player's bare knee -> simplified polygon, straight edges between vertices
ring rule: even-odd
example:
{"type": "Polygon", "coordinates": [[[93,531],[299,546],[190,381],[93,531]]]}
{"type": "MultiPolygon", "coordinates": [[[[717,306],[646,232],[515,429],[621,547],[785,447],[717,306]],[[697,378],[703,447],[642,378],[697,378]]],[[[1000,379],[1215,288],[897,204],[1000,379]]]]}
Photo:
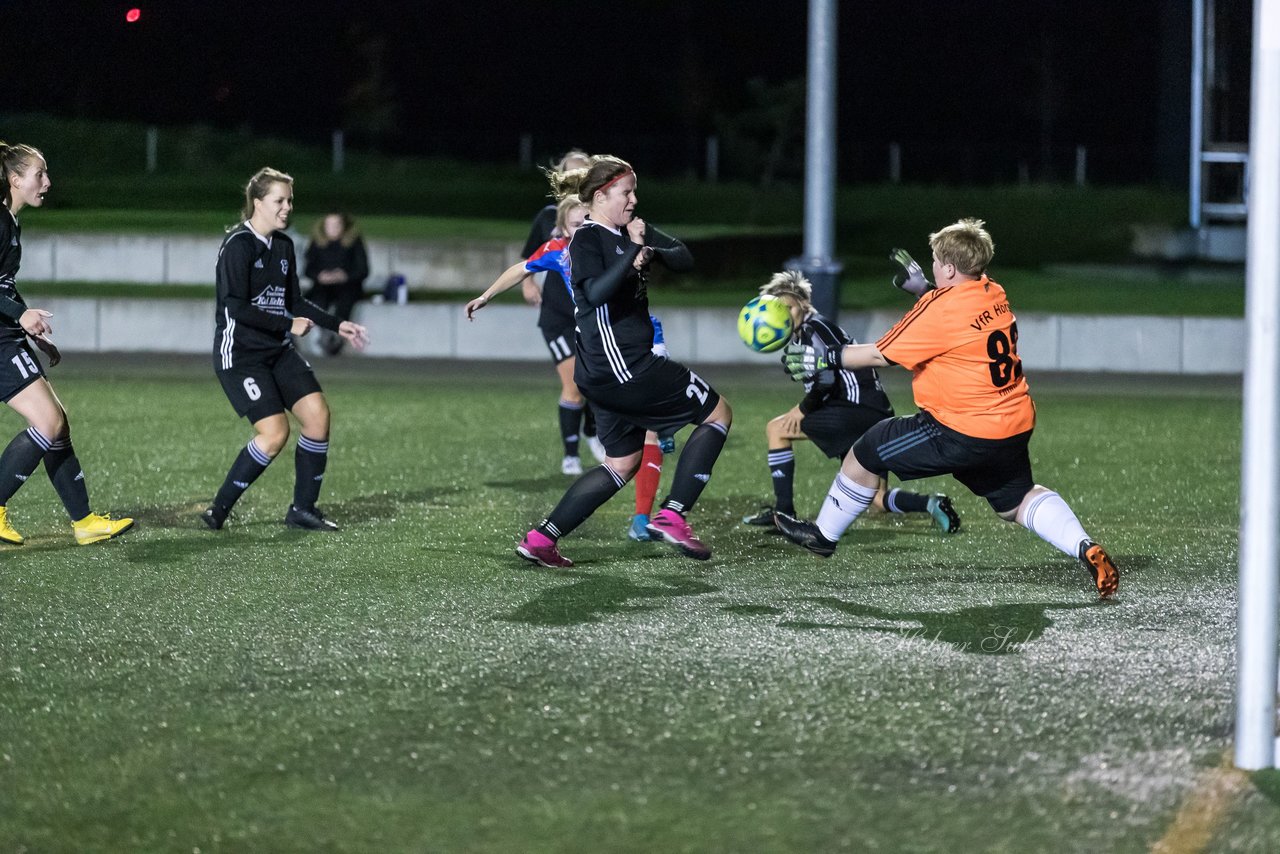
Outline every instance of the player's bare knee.
{"type": "Polygon", "coordinates": [[[630,481],[638,471],[642,458],[642,452],[635,453],[621,458],[606,457],[604,464],[625,481],[630,481]]]}
{"type": "Polygon", "coordinates": [[[727,433],[732,423],[732,410],[728,402],[725,398],[721,397],[718,403],[709,416],[702,421],[703,424],[718,423],[724,430],[727,433]]]}
{"type": "Polygon", "coordinates": [[[1037,483],[1030,488],[1013,508],[1003,511],[997,509],[993,506],[993,512],[1004,521],[1012,523],[1019,523],[1024,509],[1038,496],[1050,491],[1037,483]]]}
{"type": "Polygon", "coordinates": [[[37,425],[37,429],[45,436],[53,440],[59,440],[68,439],[70,435],[69,424],[64,412],[59,408],[56,413],[51,414],[43,425],[37,425]]]}
{"type": "Polygon", "coordinates": [[[278,420],[272,419],[255,424],[256,435],[254,441],[261,451],[272,458],[278,455],[283,449],[288,440],[290,433],[288,420],[282,417],[278,420]]]}
{"type": "Polygon", "coordinates": [[[780,415],[768,421],[765,426],[766,437],[769,443],[770,448],[778,447],[780,442],[785,438],[782,423],[786,415],[780,415]]]}

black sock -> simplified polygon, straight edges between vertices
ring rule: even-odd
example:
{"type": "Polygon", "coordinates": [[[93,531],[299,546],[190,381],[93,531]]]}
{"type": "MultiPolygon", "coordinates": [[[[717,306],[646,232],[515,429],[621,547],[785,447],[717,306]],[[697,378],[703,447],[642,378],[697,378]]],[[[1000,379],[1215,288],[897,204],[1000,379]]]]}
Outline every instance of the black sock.
{"type": "Polygon", "coordinates": [[[300,509],[313,510],[320,491],[327,463],[327,458],[329,445],[327,440],[313,440],[300,433],[295,452],[295,477],[294,506],[300,509]]]}
{"type": "Polygon", "coordinates": [[[718,423],[710,422],[698,426],[691,434],[679,458],[670,492],[661,505],[663,509],[670,509],[683,514],[692,508],[710,478],[713,467],[727,439],[727,429],[718,423]]]}
{"type": "Polygon", "coordinates": [[[13,495],[26,481],[34,471],[50,445],[49,441],[32,426],[17,435],[0,454],[0,506],[5,506],[13,495]]]}
{"type": "Polygon", "coordinates": [[[888,512],[897,513],[927,512],[929,496],[896,488],[888,492],[885,501],[885,505],[888,512]]]}
{"type": "Polygon", "coordinates": [[[44,465],[55,490],[65,507],[72,521],[79,521],[90,514],[90,507],[84,475],[69,436],[53,443],[44,457],[44,465]]]}
{"type": "Polygon", "coordinates": [[[767,461],[772,481],[775,498],[775,510],[779,511],[791,516],[795,515],[793,492],[793,486],[795,469],[794,452],[792,448],[768,449],[767,461]]]}
{"type": "Polygon", "coordinates": [[[626,481],[606,466],[601,465],[590,470],[576,480],[568,489],[553,511],[535,529],[555,541],[572,531],[625,485],[626,481]]]}
{"type": "Polygon", "coordinates": [[[236,458],[223,484],[214,500],[214,504],[225,512],[230,510],[243,493],[262,473],[272,460],[256,446],[252,439],[236,458]]]}
{"type": "Polygon", "coordinates": [[[579,456],[579,426],[583,416],[583,404],[573,404],[560,400],[558,408],[559,423],[564,449],[564,455],[569,456],[579,456]]]}

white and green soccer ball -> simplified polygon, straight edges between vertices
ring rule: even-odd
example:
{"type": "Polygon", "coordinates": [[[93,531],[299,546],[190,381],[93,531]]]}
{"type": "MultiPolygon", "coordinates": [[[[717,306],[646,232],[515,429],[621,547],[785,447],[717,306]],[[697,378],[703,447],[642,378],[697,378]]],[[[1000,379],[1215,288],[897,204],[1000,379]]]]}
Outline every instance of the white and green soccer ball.
{"type": "Polygon", "coordinates": [[[739,314],[738,329],[740,337],[747,347],[757,352],[766,353],[774,352],[781,349],[791,337],[794,331],[791,314],[786,302],[778,297],[763,295],[754,298],[745,305],[739,314]]]}

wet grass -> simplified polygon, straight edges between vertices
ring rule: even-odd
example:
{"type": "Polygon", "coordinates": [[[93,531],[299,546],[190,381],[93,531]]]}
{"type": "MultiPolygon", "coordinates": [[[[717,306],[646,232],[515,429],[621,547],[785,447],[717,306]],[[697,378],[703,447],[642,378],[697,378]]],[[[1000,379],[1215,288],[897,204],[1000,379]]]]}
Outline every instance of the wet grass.
{"type": "MultiPolygon", "coordinates": [[[[692,521],[716,555],[703,565],[625,538],[630,487],[562,543],[577,565],[565,571],[530,570],[511,553],[516,541],[561,495],[552,373],[548,367],[336,360],[316,364],[334,413],[333,450],[322,505],[344,528],[328,538],[289,531],[280,524],[293,482],[288,452],[249,491],[225,532],[209,533],[195,519],[249,433],[233,416],[205,359],[71,356],[52,376],[70,414],[96,508],[136,515],[138,529],[112,544],[76,548],[47,481],[38,474],[9,506],[29,545],[0,552],[0,850],[930,851],[1144,851],[1170,831],[1177,813],[1229,747],[1232,715],[1240,409],[1238,382],[1032,377],[1041,421],[1032,447],[1037,479],[1060,490],[1125,571],[1118,600],[1098,604],[1080,567],[1026,532],[999,521],[951,481],[925,483],[953,494],[965,528],[945,538],[921,518],[862,518],[833,558],[823,562],[737,521],[769,497],[762,423],[794,402],[796,389],[777,370],[702,369],[735,404],[736,427],[692,521]]],[[[1280,844],[1280,812],[1273,775],[1259,773],[1212,825],[1212,850],[1275,850],[1280,844]]],[[[806,446],[798,451],[799,510],[812,513],[832,478],[832,465],[806,446]]],[[[910,408],[901,375],[888,375],[900,412],[910,408]]]]}

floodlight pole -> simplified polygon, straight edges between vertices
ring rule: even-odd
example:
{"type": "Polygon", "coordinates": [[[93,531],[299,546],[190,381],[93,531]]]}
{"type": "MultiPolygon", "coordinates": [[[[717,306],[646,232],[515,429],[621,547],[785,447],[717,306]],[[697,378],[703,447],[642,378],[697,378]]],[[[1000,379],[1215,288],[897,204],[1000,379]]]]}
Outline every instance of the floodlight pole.
{"type": "Polygon", "coordinates": [[[835,323],[838,311],[839,277],[842,267],[833,257],[836,177],[835,157],[836,49],[838,38],[838,0],[810,0],[808,30],[805,171],[804,252],[802,257],[788,260],[785,267],[802,271],[813,285],[812,303],[819,313],[835,323]]]}
{"type": "Polygon", "coordinates": [[[1237,651],[1237,701],[1234,764],[1248,770],[1276,767],[1277,639],[1280,571],[1278,541],[1280,537],[1278,486],[1280,477],[1280,409],[1276,392],[1280,374],[1280,120],[1280,0],[1255,0],[1251,108],[1249,203],[1247,234],[1246,315],[1248,338],[1244,393],[1241,506],[1240,570],[1237,651]]]}

